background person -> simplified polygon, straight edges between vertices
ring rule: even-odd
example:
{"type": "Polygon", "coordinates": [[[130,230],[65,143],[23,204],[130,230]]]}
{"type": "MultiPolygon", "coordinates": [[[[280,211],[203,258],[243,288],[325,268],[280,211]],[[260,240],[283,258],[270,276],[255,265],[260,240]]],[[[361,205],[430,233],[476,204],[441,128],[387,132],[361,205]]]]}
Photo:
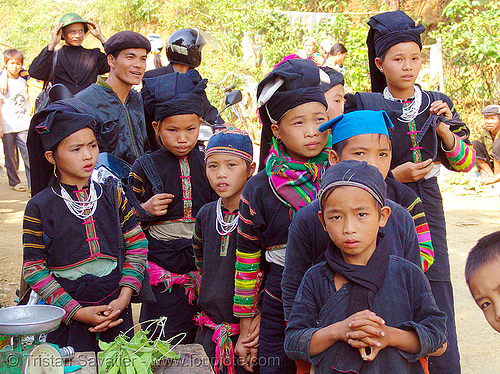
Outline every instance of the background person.
{"type": "Polygon", "coordinates": [[[51,31],[51,39],[49,43],[33,61],[29,69],[30,76],[37,79],[45,81],[49,79],[54,65],[55,67],[51,84],[60,83],[65,85],[71,92],[74,95],[94,83],[95,83],[98,76],[109,72],[109,66],[107,62],[106,56],[99,48],[87,49],[81,46],[88,31],[103,44],[108,40],[102,33],[99,25],[92,21],[85,20],[76,13],[67,13],[61,17],[58,25],[51,31]],[[58,46],[61,40],[65,40],[65,44],[56,52],[58,46]]]}
{"type": "Polygon", "coordinates": [[[105,44],[105,50],[110,68],[110,74],[106,80],[100,75],[97,82],[79,93],[76,97],[90,107],[96,119],[98,127],[96,131],[96,135],[101,152],[109,152],[131,164],[139,157],[149,150],[149,146],[144,115],[144,109],[141,94],[132,89],[132,85],[140,84],[146,68],[146,59],[151,47],[147,38],[138,33],[130,31],[122,31],[113,35],[105,44]]]}
{"type": "Polygon", "coordinates": [[[500,125],[500,105],[487,105],[482,111],[484,118],[485,130],[482,132],[477,140],[472,141],[472,144],[476,152],[476,157],[477,167],[481,174],[481,184],[486,185],[495,183],[500,181],[500,125]]]}
{"type": "Polygon", "coordinates": [[[26,191],[26,187],[21,184],[18,173],[19,159],[18,152],[18,148],[24,161],[28,185],[30,187],[30,168],[28,152],[26,143],[31,119],[29,112],[30,112],[26,77],[21,77],[20,73],[24,58],[22,52],[16,49],[7,49],[4,53],[5,71],[7,87],[5,94],[0,94],[0,108],[1,113],[0,122],[0,138],[2,138],[5,161],[9,185],[13,190],[21,192],[26,191]]]}

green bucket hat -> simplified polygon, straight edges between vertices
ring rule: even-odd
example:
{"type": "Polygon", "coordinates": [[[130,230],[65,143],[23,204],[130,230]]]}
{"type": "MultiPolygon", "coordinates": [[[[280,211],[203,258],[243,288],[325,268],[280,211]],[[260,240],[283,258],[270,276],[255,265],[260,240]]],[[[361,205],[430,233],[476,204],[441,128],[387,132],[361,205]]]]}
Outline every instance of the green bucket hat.
{"type": "Polygon", "coordinates": [[[86,33],[88,32],[88,28],[87,23],[81,16],[75,13],[67,13],[62,16],[59,22],[63,24],[63,28],[69,25],[77,23],[82,23],[84,26],[84,32],[86,33]]]}

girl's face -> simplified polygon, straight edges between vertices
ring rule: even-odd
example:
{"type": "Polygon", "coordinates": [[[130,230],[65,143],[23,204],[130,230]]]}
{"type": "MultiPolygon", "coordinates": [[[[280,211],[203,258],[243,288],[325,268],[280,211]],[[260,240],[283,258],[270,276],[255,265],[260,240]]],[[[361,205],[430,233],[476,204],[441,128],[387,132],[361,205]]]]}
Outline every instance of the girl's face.
{"type": "Polygon", "coordinates": [[[413,96],[414,90],[413,86],[417,78],[422,65],[421,52],[417,43],[413,42],[405,42],[397,44],[389,49],[386,53],[383,61],[377,57],[375,63],[379,69],[381,69],[386,78],[388,88],[392,95],[402,99],[406,99],[413,96]]]}
{"type": "Polygon", "coordinates": [[[271,125],[274,136],[284,144],[288,155],[297,161],[306,162],[310,159],[318,155],[324,147],[328,138],[328,131],[321,133],[318,129],[320,125],[327,121],[328,118],[325,107],[319,102],[309,102],[298,106],[290,110],[281,118],[278,124],[271,125]]]}
{"type": "Polygon", "coordinates": [[[57,148],[57,152],[49,151],[45,151],[45,156],[48,161],[56,166],[59,173],[61,182],[70,185],[75,185],[79,188],[83,187],[87,184],[98,158],[99,151],[96,138],[92,129],[86,127],[72,134],[60,142],[57,148]]]}
{"type": "Polygon", "coordinates": [[[161,123],[153,122],[153,126],[157,136],[159,136],[164,147],[173,154],[178,157],[186,156],[195,146],[198,140],[199,130],[201,122],[201,119],[198,115],[194,114],[185,114],[168,117],[162,120],[161,123]]]}

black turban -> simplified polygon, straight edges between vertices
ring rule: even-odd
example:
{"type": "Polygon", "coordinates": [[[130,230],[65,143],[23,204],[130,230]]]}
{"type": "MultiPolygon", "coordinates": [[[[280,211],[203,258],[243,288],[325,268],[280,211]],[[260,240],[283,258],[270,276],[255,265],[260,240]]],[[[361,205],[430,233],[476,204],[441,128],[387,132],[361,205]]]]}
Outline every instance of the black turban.
{"type": "Polygon", "coordinates": [[[157,123],[167,117],[185,114],[196,114],[201,117],[203,113],[203,99],[207,83],[206,79],[199,79],[199,75],[194,69],[184,73],[173,73],[145,79],[143,82],[142,95],[146,112],[154,116],[154,119],[157,123]]]}
{"type": "Polygon", "coordinates": [[[63,140],[72,134],[84,128],[88,127],[95,131],[96,127],[95,117],[80,111],[85,110],[85,105],[80,100],[72,98],[55,103],[37,113],[32,119],[30,125],[27,142],[31,169],[31,192],[33,196],[48,186],[53,175],[53,165],[48,162],[44,155],[46,150],[52,150],[63,140]]]}
{"type": "Polygon", "coordinates": [[[420,34],[426,30],[422,24],[416,25],[413,19],[400,10],[391,12],[387,12],[373,16],[368,22],[370,28],[367,39],[368,52],[372,92],[382,92],[386,85],[385,77],[379,70],[375,64],[375,58],[383,56],[391,47],[397,44],[405,42],[416,42],[421,49],[422,45],[420,34]]]}
{"type": "Polygon", "coordinates": [[[262,128],[259,169],[265,167],[264,159],[268,156],[272,135],[271,124],[276,123],[290,110],[300,105],[310,102],[318,102],[328,107],[323,90],[319,86],[321,79],[320,70],[312,60],[300,59],[290,59],[275,67],[258,85],[257,92],[259,115],[262,122],[262,128]]]}
{"type": "Polygon", "coordinates": [[[320,84],[320,88],[322,88],[325,93],[337,85],[340,84],[344,85],[345,83],[343,74],[334,69],[333,69],[329,67],[322,67],[319,69],[321,69],[328,75],[330,79],[330,83],[326,83],[322,82],[320,84]]]}

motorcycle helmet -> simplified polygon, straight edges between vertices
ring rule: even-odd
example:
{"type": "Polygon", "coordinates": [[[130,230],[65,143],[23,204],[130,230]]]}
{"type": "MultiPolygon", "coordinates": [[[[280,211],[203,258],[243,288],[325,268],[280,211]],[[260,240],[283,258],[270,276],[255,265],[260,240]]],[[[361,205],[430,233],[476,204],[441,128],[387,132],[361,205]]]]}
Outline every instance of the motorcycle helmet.
{"type": "Polygon", "coordinates": [[[69,25],[76,23],[82,23],[84,27],[84,32],[86,33],[88,32],[88,28],[87,23],[81,16],[75,13],[67,13],[62,16],[59,22],[60,24],[61,22],[63,28],[69,25]]]}
{"type": "Polygon", "coordinates": [[[168,60],[172,63],[176,63],[188,66],[194,68],[198,67],[201,63],[201,51],[206,42],[205,38],[202,35],[202,31],[195,28],[188,29],[183,29],[175,31],[168,39],[166,53],[168,60]]]}

